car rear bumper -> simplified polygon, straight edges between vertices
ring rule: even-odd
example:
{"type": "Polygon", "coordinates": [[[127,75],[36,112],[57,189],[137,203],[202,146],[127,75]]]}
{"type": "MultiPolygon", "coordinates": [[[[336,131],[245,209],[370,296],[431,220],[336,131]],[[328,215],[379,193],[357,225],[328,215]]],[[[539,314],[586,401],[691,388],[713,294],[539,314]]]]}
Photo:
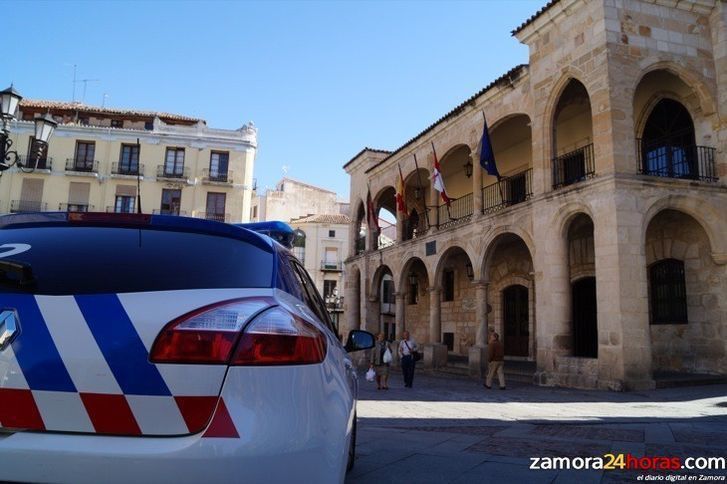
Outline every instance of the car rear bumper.
{"type": "Polygon", "coordinates": [[[95,435],[22,432],[0,435],[0,481],[49,482],[124,482],[208,482],[285,483],[293,481],[324,483],[341,483],[345,474],[347,444],[352,424],[353,400],[345,382],[337,379],[327,366],[332,362],[328,359],[324,364],[295,367],[248,368],[236,367],[229,369],[221,395],[238,437],[209,437],[215,417],[206,431],[199,434],[176,437],[122,437],[95,435]]]}

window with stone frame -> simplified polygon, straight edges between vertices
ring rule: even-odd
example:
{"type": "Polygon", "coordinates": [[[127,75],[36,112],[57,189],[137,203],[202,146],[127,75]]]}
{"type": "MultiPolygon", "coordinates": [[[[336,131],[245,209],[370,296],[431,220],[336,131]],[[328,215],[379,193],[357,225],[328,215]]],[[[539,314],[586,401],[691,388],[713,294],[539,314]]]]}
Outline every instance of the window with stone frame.
{"type": "Polygon", "coordinates": [[[443,274],[443,301],[454,301],[454,297],[455,271],[451,270],[445,270],[443,274]]]}
{"type": "Polygon", "coordinates": [[[651,324],[684,324],[688,322],[684,262],[676,259],[665,259],[654,263],[649,268],[649,292],[651,324]]]}

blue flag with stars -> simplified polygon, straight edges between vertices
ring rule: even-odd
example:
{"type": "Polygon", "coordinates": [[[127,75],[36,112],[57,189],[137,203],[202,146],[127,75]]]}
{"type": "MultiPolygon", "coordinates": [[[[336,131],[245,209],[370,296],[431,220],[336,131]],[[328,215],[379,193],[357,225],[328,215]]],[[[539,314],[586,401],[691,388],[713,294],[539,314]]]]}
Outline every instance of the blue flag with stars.
{"type": "MultiPolygon", "coordinates": [[[[496,166],[493,148],[490,140],[486,118],[485,117],[483,132],[481,141],[480,160],[480,164],[485,171],[490,175],[500,178],[500,175],[496,166]]],[[[484,112],[483,117],[484,119],[484,112]]]]}

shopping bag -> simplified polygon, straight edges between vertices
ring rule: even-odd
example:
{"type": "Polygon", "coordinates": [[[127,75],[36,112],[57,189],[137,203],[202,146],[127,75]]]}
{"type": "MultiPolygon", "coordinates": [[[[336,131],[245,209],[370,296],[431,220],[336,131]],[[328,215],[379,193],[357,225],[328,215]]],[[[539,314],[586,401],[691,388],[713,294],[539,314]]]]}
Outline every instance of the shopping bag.
{"type": "Polygon", "coordinates": [[[371,381],[370,382],[374,381],[375,377],[375,372],[373,368],[370,368],[366,373],[365,377],[367,381],[371,381]]]}

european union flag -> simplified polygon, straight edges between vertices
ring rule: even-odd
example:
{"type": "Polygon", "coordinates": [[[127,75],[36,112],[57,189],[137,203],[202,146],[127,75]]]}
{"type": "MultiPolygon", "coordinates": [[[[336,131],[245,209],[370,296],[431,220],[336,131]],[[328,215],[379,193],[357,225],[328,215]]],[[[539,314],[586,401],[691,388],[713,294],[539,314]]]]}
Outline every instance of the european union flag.
{"type": "MultiPolygon", "coordinates": [[[[488,174],[500,178],[500,175],[496,166],[495,158],[488,131],[487,121],[485,117],[483,132],[481,141],[480,160],[480,164],[484,170],[485,169],[488,174]]],[[[483,117],[484,119],[484,112],[483,117]]]]}

